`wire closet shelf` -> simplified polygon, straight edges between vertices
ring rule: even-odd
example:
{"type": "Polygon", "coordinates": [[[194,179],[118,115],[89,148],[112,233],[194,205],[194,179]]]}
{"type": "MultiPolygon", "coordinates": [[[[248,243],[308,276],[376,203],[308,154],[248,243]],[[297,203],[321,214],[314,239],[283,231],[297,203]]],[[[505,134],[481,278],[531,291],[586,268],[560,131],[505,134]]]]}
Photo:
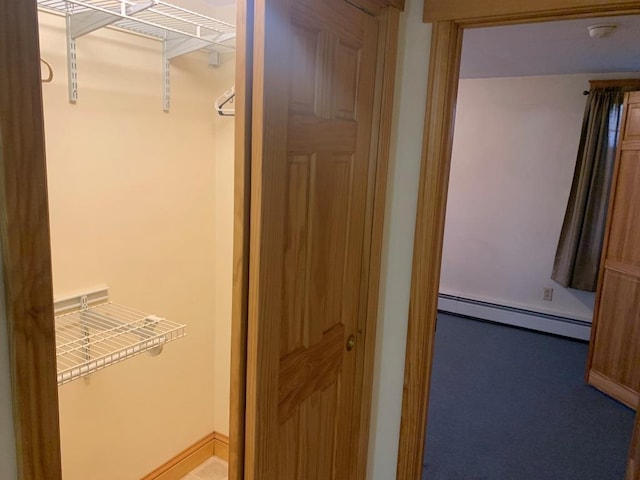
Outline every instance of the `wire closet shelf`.
{"type": "Polygon", "coordinates": [[[155,355],[161,352],[163,345],[185,336],[185,326],[126,306],[115,304],[109,301],[95,306],[86,306],[77,311],[56,316],[57,381],[59,386],[145,352],[155,355]]]}
{"type": "MultiPolygon", "coordinates": [[[[232,25],[208,16],[182,8],[160,0],[150,0],[139,2],[135,2],[124,0],[38,0],[38,5],[41,10],[56,14],[90,18],[91,13],[100,15],[93,15],[94,21],[100,18],[112,17],[112,21],[107,24],[113,27],[163,40],[176,36],[188,37],[203,40],[212,44],[217,44],[218,48],[230,52],[234,50],[233,46],[224,45],[225,42],[235,37],[236,28],[232,25]]],[[[79,36],[78,30],[74,36],[79,36]]],[[[89,24],[84,27],[89,28],[89,24]]]]}
{"type": "Polygon", "coordinates": [[[134,2],[129,0],[37,0],[39,11],[66,17],[67,68],[69,103],[77,103],[79,93],[77,39],[94,31],[107,27],[148,37],[162,42],[162,87],[163,111],[170,112],[170,63],[175,58],[201,49],[209,54],[208,65],[215,67],[221,65],[221,54],[235,52],[236,26],[202,14],[159,0],[142,0],[134,2]]]}

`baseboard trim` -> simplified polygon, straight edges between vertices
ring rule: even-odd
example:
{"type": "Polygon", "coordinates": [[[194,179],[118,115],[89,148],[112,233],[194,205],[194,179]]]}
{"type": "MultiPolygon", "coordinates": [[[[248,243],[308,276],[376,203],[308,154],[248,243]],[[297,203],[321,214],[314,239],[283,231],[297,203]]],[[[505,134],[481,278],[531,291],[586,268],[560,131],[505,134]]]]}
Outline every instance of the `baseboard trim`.
{"type": "Polygon", "coordinates": [[[439,294],[438,309],[444,313],[450,313],[528,329],[586,341],[590,340],[591,323],[586,321],[573,319],[561,316],[537,312],[525,309],[507,306],[445,294],[439,294]]]}
{"type": "Polygon", "coordinates": [[[229,453],[229,442],[228,437],[217,432],[213,432],[191,446],[146,476],[141,480],[179,480],[214,455],[228,461],[229,453]]]}
{"type": "Polygon", "coordinates": [[[228,462],[229,460],[229,440],[228,436],[221,434],[217,432],[214,432],[214,455],[228,462]]]}
{"type": "Polygon", "coordinates": [[[624,404],[630,408],[637,411],[640,401],[640,396],[637,392],[625,386],[620,384],[606,376],[592,369],[589,371],[588,378],[588,383],[600,391],[624,404]]]}

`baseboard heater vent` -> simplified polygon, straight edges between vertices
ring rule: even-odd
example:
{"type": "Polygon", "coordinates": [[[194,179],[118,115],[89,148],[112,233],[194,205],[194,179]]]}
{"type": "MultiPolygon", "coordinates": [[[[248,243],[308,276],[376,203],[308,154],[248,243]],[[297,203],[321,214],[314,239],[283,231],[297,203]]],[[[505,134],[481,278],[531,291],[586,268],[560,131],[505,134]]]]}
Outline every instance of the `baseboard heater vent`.
{"type": "Polygon", "coordinates": [[[515,326],[576,339],[588,341],[590,337],[591,323],[586,321],[514,307],[445,294],[439,294],[438,310],[442,312],[466,316],[488,321],[515,326]]]}

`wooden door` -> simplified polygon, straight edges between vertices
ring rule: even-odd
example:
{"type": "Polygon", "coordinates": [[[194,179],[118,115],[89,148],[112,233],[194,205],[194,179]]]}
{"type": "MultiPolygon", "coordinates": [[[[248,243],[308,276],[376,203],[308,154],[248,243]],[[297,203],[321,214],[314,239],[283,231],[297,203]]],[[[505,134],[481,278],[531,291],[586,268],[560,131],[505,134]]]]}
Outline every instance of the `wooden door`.
{"type": "Polygon", "coordinates": [[[355,478],[358,461],[360,399],[363,381],[362,359],[366,320],[367,261],[363,261],[371,241],[372,197],[375,175],[372,130],[377,63],[378,19],[344,0],[275,0],[256,3],[255,52],[253,130],[251,211],[245,479],[320,480],[355,478]]]}
{"type": "Polygon", "coordinates": [[[589,383],[632,408],[637,410],[640,391],[640,91],[626,94],[621,138],[618,148],[608,219],[590,348],[588,375],[589,383]]]}

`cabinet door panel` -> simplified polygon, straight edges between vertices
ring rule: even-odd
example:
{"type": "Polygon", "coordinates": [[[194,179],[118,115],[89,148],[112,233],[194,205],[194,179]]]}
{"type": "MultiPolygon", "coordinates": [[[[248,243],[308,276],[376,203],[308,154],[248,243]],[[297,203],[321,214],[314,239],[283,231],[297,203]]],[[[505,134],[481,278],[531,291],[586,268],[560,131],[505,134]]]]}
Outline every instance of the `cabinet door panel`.
{"type": "Polygon", "coordinates": [[[618,148],[602,262],[601,275],[596,302],[587,376],[590,384],[632,408],[637,409],[640,397],[640,92],[634,92],[626,96],[624,108],[625,116],[622,127],[622,137],[618,148]]]}
{"type": "MultiPolygon", "coordinates": [[[[619,160],[619,178],[614,198],[614,205],[611,218],[609,245],[607,253],[607,260],[621,262],[627,265],[640,266],[640,187],[640,150],[623,150],[619,160]]],[[[640,115],[637,120],[640,124],[640,115]]]]}

